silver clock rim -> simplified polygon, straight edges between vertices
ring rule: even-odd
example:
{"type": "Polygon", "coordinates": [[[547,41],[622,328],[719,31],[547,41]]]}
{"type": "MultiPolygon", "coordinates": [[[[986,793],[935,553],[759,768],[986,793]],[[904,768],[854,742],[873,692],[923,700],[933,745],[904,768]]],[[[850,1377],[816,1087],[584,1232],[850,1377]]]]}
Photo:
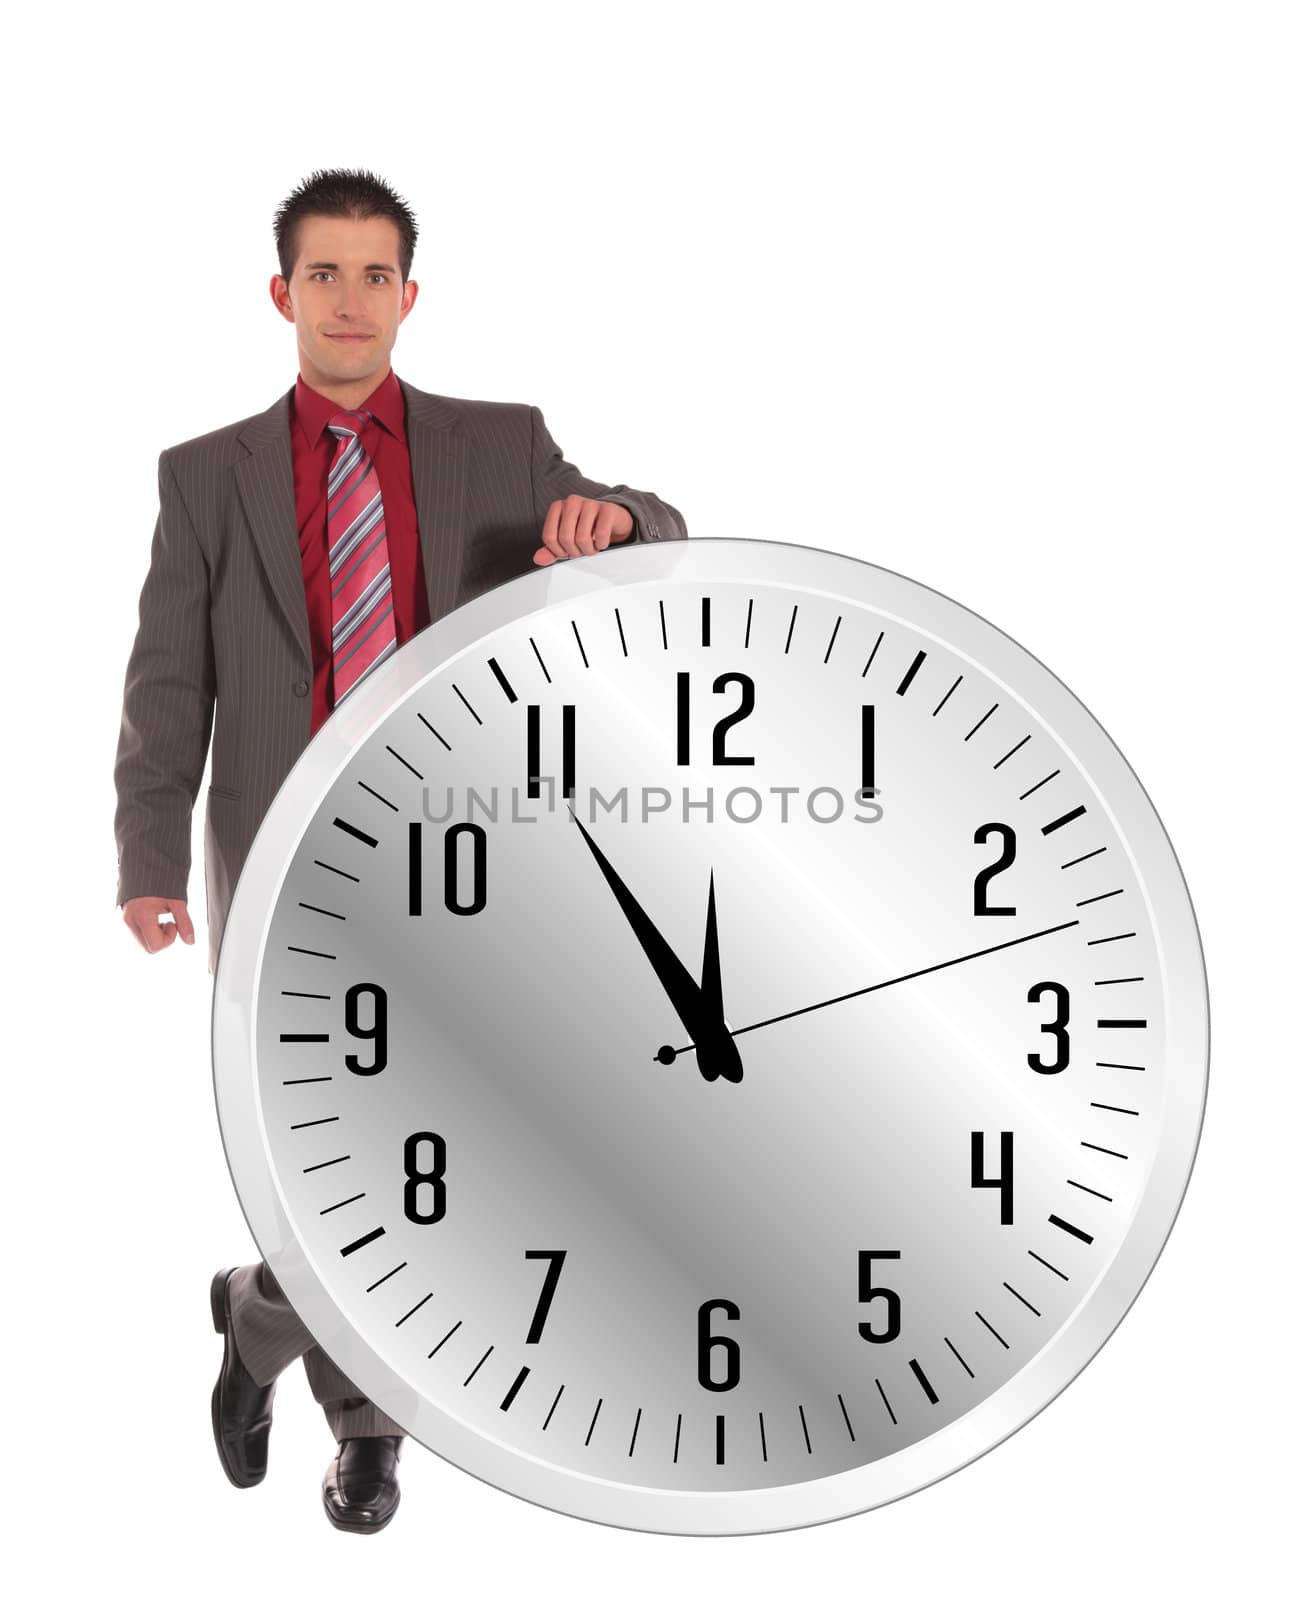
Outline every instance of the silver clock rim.
{"type": "Polygon", "coordinates": [[[1133,1304],[1166,1244],[1192,1174],[1205,1109],[1210,1031],[1207,981],[1196,915],[1177,856],[1153,802],[1115,742],[1085,705],[1037,657],[979,614],[919,581],[847,555],[803,545],[741,538],[704,538],[629,546],[535,570],[471,600],[416,636],[331,716],[298,759],[263,820],[233,896],[215,976],[212,1018],[213,1084],[227,1165],[254,1240],[313,1336],[369,1397],[426,1447],[479,1479],[538,1505],[584,1519],[646,1532],[724,1535],[780,1531],[856,1515],[922,1489],[966,1465],[1009,1437],[1062,1393],[1097,1354],[1133,1304]],[[345,1317],[290,1226],[271,1162],[256,1084],[256,1007],[266,935],[284,876],[315,808],[364,738],[429,676],[501,628],[552,607],[646,583],[728,581],[754,585],[832,596],[879,611],[961,653],[1046,724],[1093,783],[1144,882],[1155,927],[1167,999],[1169,1067],[1163,1130],[1144,1191],[1113,1261],[1052,1341],[982,1403],[937,1433],[889,1456],[833,1475],[758,1491],[679,1491],[640,1487],[578,1473],[483,1437],[410,1388],[345,1317]]]}

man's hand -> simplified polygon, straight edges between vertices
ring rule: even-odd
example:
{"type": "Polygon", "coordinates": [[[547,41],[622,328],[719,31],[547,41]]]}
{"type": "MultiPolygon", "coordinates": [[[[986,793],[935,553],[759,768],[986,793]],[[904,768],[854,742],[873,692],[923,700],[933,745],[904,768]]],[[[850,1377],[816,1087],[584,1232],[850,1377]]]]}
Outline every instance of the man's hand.
{"type": "Polygon", "coordinates": [[[143,948],[151,954],[167,947],[174,942],[177,932],[185,943],[194,944],[194,932],[185,901],[166,897],[143,896],[129,899],[122,904],[123,919],[143,948]],[[170,922],[161,922],[159,917],[168,912],[176,919],[170,922]]]}
{"type": "Polygon", "coordinates": [[[549,507],[542,532],[542,547],[533,554],[534,563],[542,566],[577,555],[589,555],[605,549],[611,544],[625,540],[634,531],[634,521],[630,512],[618,503],[572,494],[563,499],[553,501],[549,507]]]}

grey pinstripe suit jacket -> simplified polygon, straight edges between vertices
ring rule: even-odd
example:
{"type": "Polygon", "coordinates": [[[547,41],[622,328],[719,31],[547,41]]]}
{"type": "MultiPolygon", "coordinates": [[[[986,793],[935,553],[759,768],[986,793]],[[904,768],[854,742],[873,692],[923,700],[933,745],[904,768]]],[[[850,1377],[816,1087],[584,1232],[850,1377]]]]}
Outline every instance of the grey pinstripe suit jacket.
{"type": "MultiPolygon", "coordinates": [[[[233,891],[261,820],[310,737],[312,661],[297,525],[290,436],[291,389],[259,414],[161,451],[158,468],[159,510],[139,606],[139,625],[125,675],[122,719],[114,773],[117,792],[118,905],[141,894],[187,899],[192,815],[212,739],[212,765],[204,832],[210,971],[214,971],[233,891]]],[[[435,396],[399,380],[404,397],[413,487],[431,622],[490,588],[531,570],[548,504],[569,493],[614,500],[632,511],[636,540],[687,537],[681,514],[653,494],[587,479],[563,457],[534,406],[435,396]]]]}

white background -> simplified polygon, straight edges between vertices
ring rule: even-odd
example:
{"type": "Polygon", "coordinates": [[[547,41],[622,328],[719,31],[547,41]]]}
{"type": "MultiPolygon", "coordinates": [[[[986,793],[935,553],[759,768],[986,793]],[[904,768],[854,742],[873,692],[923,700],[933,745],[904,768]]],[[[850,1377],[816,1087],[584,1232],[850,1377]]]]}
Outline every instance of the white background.
{"type": "Polygon", "coordinates": [[[1156,1581],[1260,1593],[1292,1559],[1277,1525],[1291,1511],[1293,986],[1291,774],[1295,335],[1293,13],[1288,6],[1175,4],[334,6],[26,8],[8,36],[4,266],[11,636],[7,654],[5,1244],[5,1563],[30,1567],[18,1593],[67,1593],[114,1575],[143,1595],[531,1592],[783,1596],[796,1585],[1001,1596],[1138,1595],[1156,1581]],[[628,1533],[559,1516],[506,1496],[409,1444],[398,1518],[376,1539],[334,1533],[318,1501],[332,1440],[297,1365],[280,1382],[268,1480],[241,1493],[219,1471],[207,1411],[221,1348],[206,1311],[210,1274],[253,1253],[223,1157],[211,1092],[199,811],[191,892],[199,942],[145,957],[115,909],[112,762],[164,447],[264,409],[295,380],[295,344],[270,304],[273,209],[311,169],[363,165],[387,178],[417,212],[420,298],[395,347],[395,369],[422,389],[539,404],[564,452],[592,475],[656,490],[685,512],[693,537],[748,534],[835,549],[908,574],[971,606],[1043,659],[1100,719],[1147,786],[1176,848],[1199,914],[1211,987],[1214,1051],[1204,1139],[1180,1219],[1147,1287],[1109,1344],[1059,1399],[1002,1447],[932,1488],[867,1515],[793,1534],[710,1540],[628,1533]]]}

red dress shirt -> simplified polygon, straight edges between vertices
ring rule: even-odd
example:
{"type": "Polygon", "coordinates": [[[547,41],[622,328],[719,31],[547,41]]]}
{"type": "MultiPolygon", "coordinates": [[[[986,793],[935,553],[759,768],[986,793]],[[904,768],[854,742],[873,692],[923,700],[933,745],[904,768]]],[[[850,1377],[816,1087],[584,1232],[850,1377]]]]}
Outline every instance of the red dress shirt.
{"type": "MultiPolygon", "coordinates": [[[[299,374],[291,405],[291,434],[297,522],[313,662],[312,737],[333,710],[331,637],[333,625],[328,555],[327,481],[338,443],[326,425],[342,407],[307,385],[299,374]]],[[[374,413],[360,440],[373,461],[382,494],[397,647],[428,625],[430,620],[406,433],[404,397],[393,369],[360,405],[374,413]]]]}

